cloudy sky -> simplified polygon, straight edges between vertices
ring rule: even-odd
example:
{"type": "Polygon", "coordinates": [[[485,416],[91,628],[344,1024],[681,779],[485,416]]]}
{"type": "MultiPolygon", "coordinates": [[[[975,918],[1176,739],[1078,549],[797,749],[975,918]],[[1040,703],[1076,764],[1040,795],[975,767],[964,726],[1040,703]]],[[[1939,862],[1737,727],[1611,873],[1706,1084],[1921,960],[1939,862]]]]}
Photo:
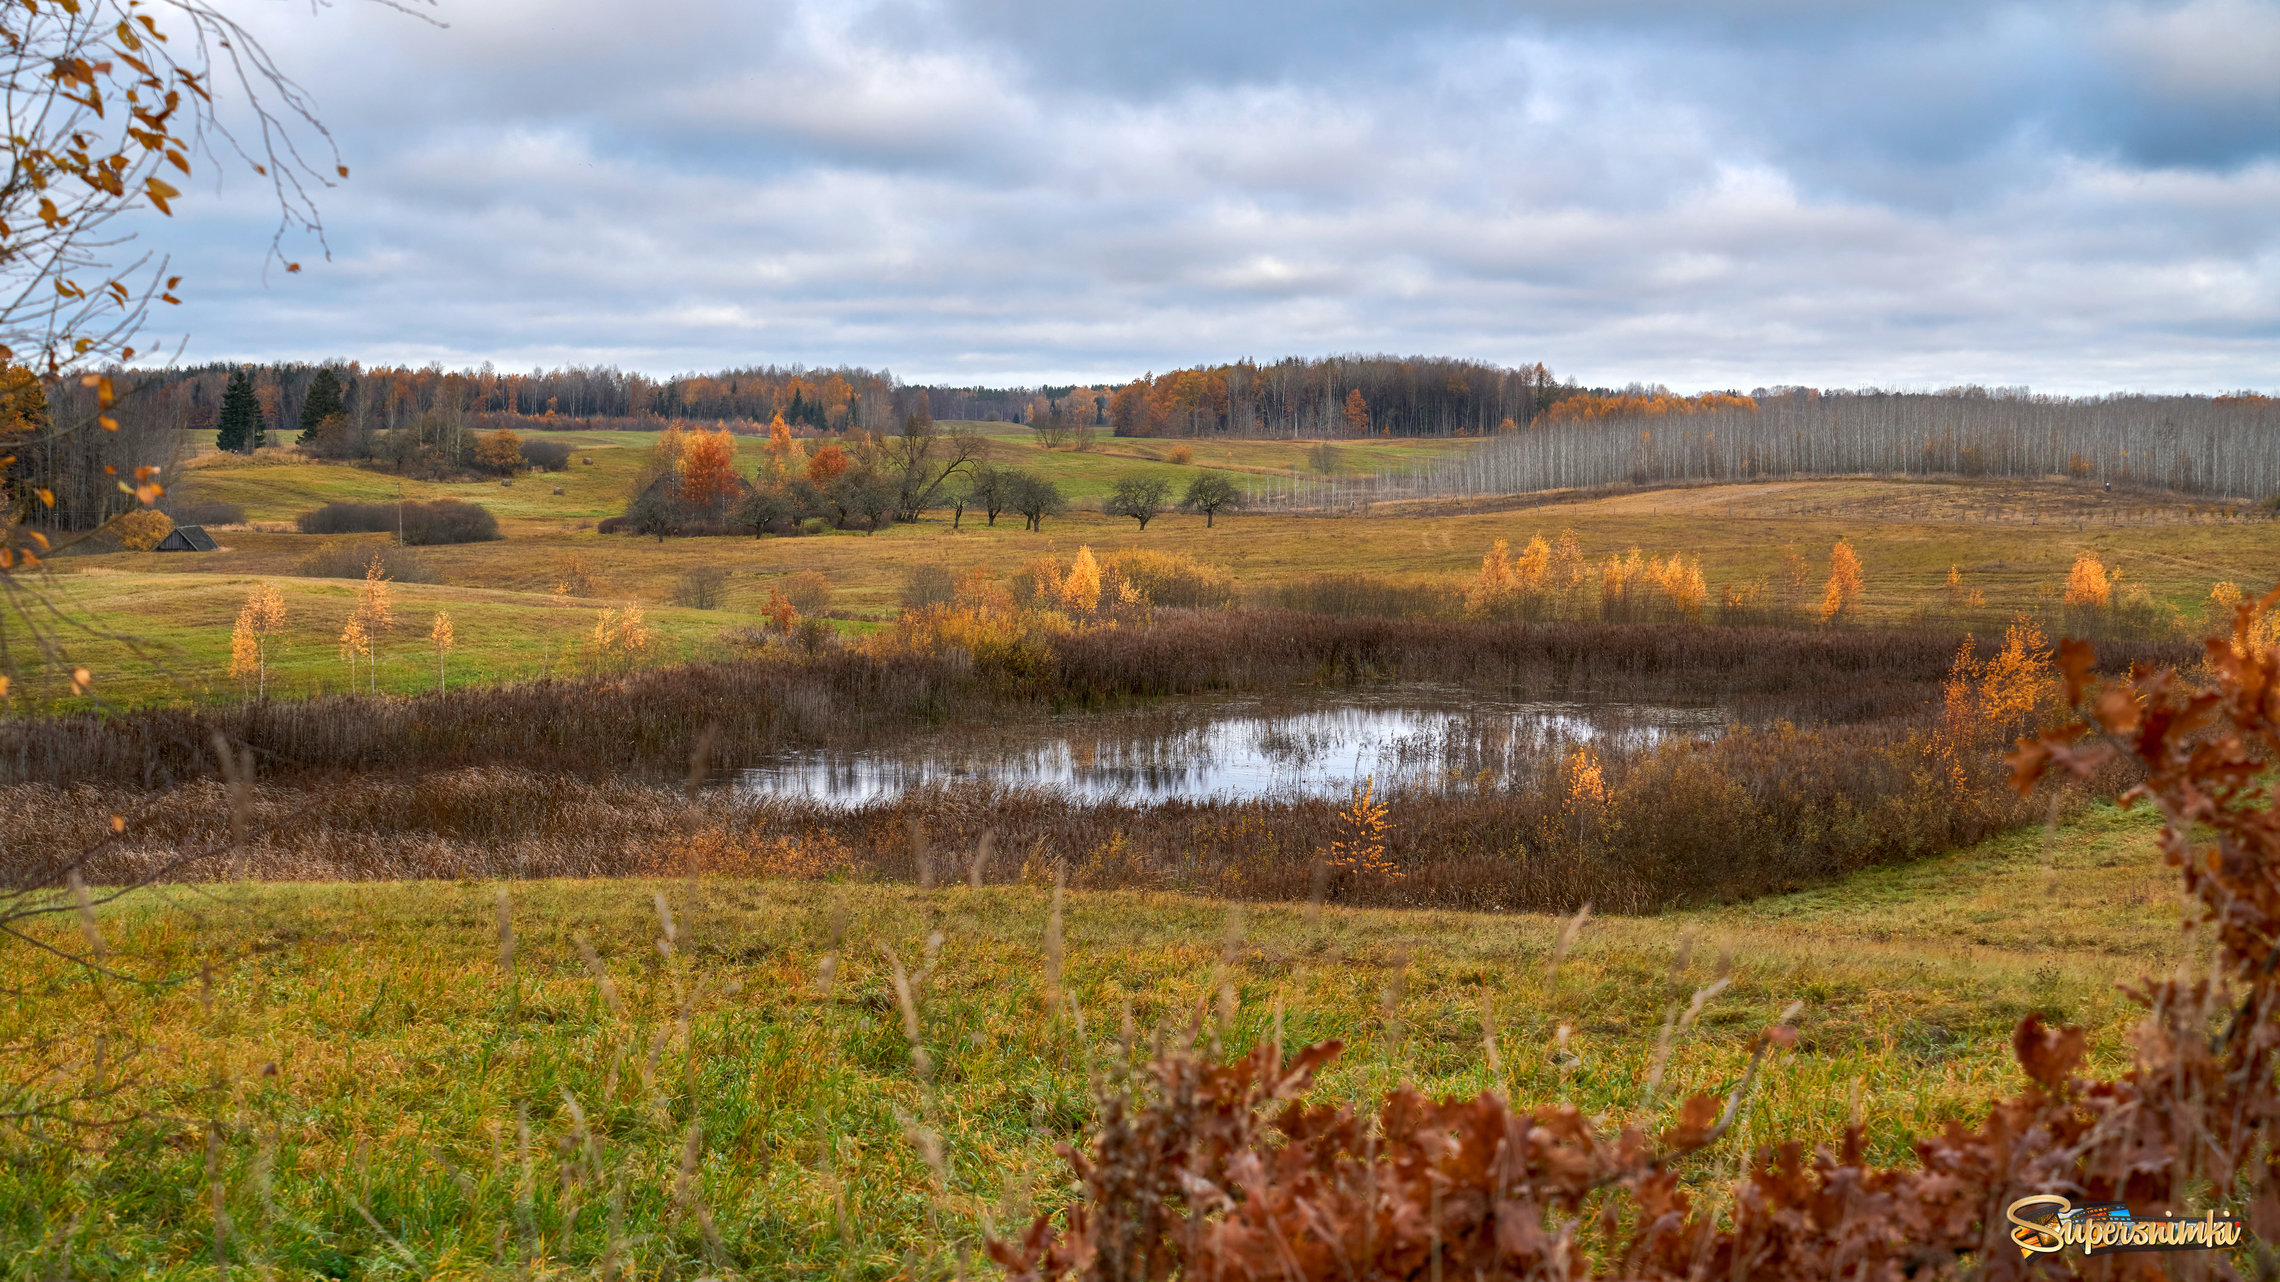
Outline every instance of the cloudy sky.
{"type": "Polygon", "coordinates": [[[1348,351],[1447,354],[1549,366],[1588,383],[1665,382],[1673,386],[2030,384],[2049,391],[2280,389],[2280,0],[2124,3],[1766,0],[879,0],[442,0],[433,26],[369,4],[233,0],[316,101],[354,176],[323,196],[331,259],[303,245],[304,273],[262,272],[271,221],[252,182],[207,183],[159,235],[188,279],[186,359],[331,357],[514,367],[596,362],[660,373],[754,363],[863,364],[921,382],[1098,381],[1200,362],[1348,351]]]}

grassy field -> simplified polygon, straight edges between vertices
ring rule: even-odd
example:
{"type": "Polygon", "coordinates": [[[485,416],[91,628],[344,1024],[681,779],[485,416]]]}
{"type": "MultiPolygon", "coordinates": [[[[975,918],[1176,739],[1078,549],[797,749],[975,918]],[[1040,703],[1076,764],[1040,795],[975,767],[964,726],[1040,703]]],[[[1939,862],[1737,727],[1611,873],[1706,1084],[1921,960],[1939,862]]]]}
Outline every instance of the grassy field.
{"type": "Polygon", "coordinates": [[[1221,966],[1237,1004],[1225,1042],[1346,1040],[1321,1094],[1351,1099],[1405,1080],[1458,1095],[1497,1087],[1524,1101],[1568,1100],[1615,1126],[1646,1116],[1642,1080],[1671,1006],[1729,967],[1733,985],[1675,1045],[1664,1098],[1732,1088],[1750,1035],[1794,999],[1805,1001],[1801,1044],[1763,1077],[1739,1135],[1695,1164],[1694,1179],[1730,1174],[1736,1153],[1773,1132],[1833,1136],[1855,1100],[1880,1158],[1905,1161],[1908,1138],[2021,1086],[2005,1035],[2035,1009],[2089,1026],[2100,1070],[2121,1062],[2130,1015],[2112,985],[2177,963],[2174,880],[2157,866],[2148,816],[2102,808],[2051,836],[2037,831],[1817,890],[1706,912],[1591,922],[1555,970],[1559,918],[1264,907],[1125,893],[1071,895],[1066,917],[1067,986],[1077,1003],[1047,1014],[1049,891],[784,882],[548,882],[511,885],[513,962],[502,969],[495,884],[224,885],[143,896],[104,915],[103,929],[120,969],[177,983],[91,985],[26,947],[2,953],[4,1042],[46,1046],[67,1068],[47,1088],[116,1081],[130,1125],[84,1137],[86,1152],[24,1146],[0,1172],[0,1277],[216,1277],[219,1259],[262,1276],[581,1276],[618,1266],[640,1277],[954,1277],[982,1233],[1067,1196],[1052,1143],[1081,1138],[1092,1115],[1092,1073],[1113,1073],[1127,1028],[1144,1044],[1215,1006],[1221,966]],[[917,979],[914,1018],[932,1073],[917,1072],[887,950],[917,979]],[[1487,1067],[1483,1005],[1493,1012],[1502,1073],[1487,1067]],[[939,1174],[921,1157],[927,1133],[942,1139],[939,1174]]]}
{"type": "MultiPolygon", "coordinates": [[[[404,498],[460,497],[483,503],[501,519],[503,542],[415,550],[438,582],[402,586],[400,628],[380,644],[379,685],[404,692],[433,686],[436,668],[423,640],[435,610],[450,611],[463,642],[451,665],[461,680],[493,680],[575,669],[599,609],[641,602],[659,635],[656,661],[731,652],[724,635],[754,624],[771,588],[801,570],[827,575],[843,627],[892,618],[903,581],[918,566],[1007,570],[1029,558],[1146,546],[1229,567],[1252,595],[1324,575],[1360,572],[1403,583],[1453,584],[1473,574],[1490,543],[1571,529],[1595,559],[1633,549],[1699,557],[1714,598],[1721,585],[1780,578],[1787,550],[1805,560],[1816,592],[1831,543],[1848,537],[1866,565],[1865,620],[1890,620],[1945,606],[1949,567],[1986,600],[1978,616],[1994,628],[2015,609],[2052,609],[2076,554],[2089,549],[2150,595],[2158,609],[2197,623],[2212,582],[2268,587],[2280,558],[2280,522],[2237,520],[2184,500],[2102,495],[2071,485],[1846,479],[1705,487],[1513,504],[1478,512],[1463,505],[1405,505],[1362,518],[1238,513],[1207,529],[1200,519],[1171,513],[1147,529],[1079,507],[1036,533],[970,516],[956,531],[940,512],[915,525],[810,537],[651,540],[594,534],[593,523],[618,511],[651,437],[640,433],[561,433],[581,450],[566,473],[522,475],[512,484],[402,482],[404,498]],[[700,566],[728,572],[718,609],[673,609],[677,584],[700,566]]],[[[226,669],[230,618],[255,580],[269,580],[288,596],[288,632],[273,674],[286,692],[344,688],[349,677],[334,644],[347,608],[346,582],[296,578],[303,561],[327,543],[366,546],[386,536],[310,536],[289,532],[291,517],[334,499],[388,500],[400,485],[386,473],[290,458],[205,455],[176,482],[183,493],[242,504],[253,528],[219,530],[223,551],[206,554],[119,553],[61,558],[48,595],[74,624],[112,635],[78,635],[70,650],[114,702],[235,697],[226,669]]],[[[1310,442],[1204,442],[1188,468],[1160,461],[1174,441],[1106,439],[1092,452],[1040,450],[1025,429],[990,424],[992,458],[1054,476],[1080,504],[1093,501],[1116,476],[1155,470],[1181,478],[1206,465],[1257,475],[1294,475],[1307,469],[1310,442]]],[[[1450,441],[1340,444],[1340,468],[1361,472],[1457,446],[1450,441]]],[[[64,675],[18,686],[39,703],[67,691],[64,675]]]]}

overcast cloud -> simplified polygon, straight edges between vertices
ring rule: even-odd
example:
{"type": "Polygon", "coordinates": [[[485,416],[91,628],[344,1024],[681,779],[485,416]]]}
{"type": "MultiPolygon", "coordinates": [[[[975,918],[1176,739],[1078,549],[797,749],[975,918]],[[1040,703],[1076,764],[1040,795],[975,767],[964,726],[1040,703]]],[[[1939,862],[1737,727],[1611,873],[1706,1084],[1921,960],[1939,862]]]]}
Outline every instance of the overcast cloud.
{"type": "Polygon", "coordinates": [[[585,0],[445,0],[439,29],[372,6],[248,5],[273,53],[312,91],[354,177],[323,199],[332,259],[305,248],[301,275],[261,272],[270,226],[252,182],[207,185],[154,235],[188,278],[186,359],[355,357],[371,362],[619,365],[659,373],[753,363],[885,365],[912,382],[1098,381],[1199,362],[1361,350],[1538,361],[1588,382],[1664,381],[1674,386],[2028,384],[2061,391],[2280,389],[2280,3],[2080,4],[1807,3],[1803,0],[1331,3],[1025,0],[603,4],[585,0]]]}

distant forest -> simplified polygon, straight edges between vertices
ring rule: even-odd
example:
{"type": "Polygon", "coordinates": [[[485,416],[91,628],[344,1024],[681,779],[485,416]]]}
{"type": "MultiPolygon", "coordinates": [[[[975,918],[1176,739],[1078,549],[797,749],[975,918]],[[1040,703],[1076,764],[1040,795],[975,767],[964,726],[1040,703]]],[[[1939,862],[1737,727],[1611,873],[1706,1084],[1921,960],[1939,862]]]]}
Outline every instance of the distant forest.
{"type": "MultiPolygon", "coordinates": [[[[604,367],[568,367],[527,372],[365,366],[353,361],[251,365],[268,430],[295,425],[317,370],[330,367],[341,378],[348,413],[382,431],[425,416],[573,420],[581,427],[660,426],[667,421],[764,424],[780,415],[793,426],[821,432],[888,429],[923,402],[934,419],[1029,423],[1057,415],[1073,425],[1110,426],[1125,435],[1416,436],[1487,434],[1507,422],[1526,423],[1562,397],[1587,390],[1557,383],[1542,364],[1513,368],[1452,359],[1344,356],[1321,359],[1289,358],[1264,366],[1248,361],[1147,375],[1125,385],[1002,387],[903,384],[885,370],[759,366],[660,378],[604,367]]],[[[233,365],[209,365],[117,373],[153,415],[172,415],[180,426],[199,431],[212,425],[233,365]]]]}
{"type": "MultiPolygon", "coordinates": [[[[315,452],[407,468],[417,459],[461,459],[475,434],[496,429],[659,429],[675,423],[757,431],[779,416],[801,435],[896,432],[906,417],[1011,422],[1139,436],[1244,436],[1294,438],[1481,437],[1486,448],[1374,481],[1369,489],[1464,495],[1631,482],[1858,471],[2071,476],[2169,485],[2196,492],[2268,494],[2280,484],[2280,404],[2260,395],[2054,398],[2015,388],[1960,387],[1932,393],[1766,388],[1679,397],[1660,387],[1582,388],[1538,364],[1513,367],[1446,358],[1347,355],[1192,367],[1104,386],[970,387],[905,385],[884,369],[757,366],[660,378],[608,368],[531,370],[366,367],[352,361],[247,366],[266,444],[299,441],[311,388],[328,369],[342,400],[315,452]]],[[[87,528],[122,503],[115,477],[175,459],[181,432],[214,432],[234,366],[214,364],[154,371],[118,370],[117,431],[72,431],[22,444],[10,496],[23,518],[62,528],[87,528]],[[35,511],[21,499],[44,489],[56,501],[35,511]]],[[[94,392],[69,382],[47,388],[46,415],[57,427],[94,422],[94,392]]]]}

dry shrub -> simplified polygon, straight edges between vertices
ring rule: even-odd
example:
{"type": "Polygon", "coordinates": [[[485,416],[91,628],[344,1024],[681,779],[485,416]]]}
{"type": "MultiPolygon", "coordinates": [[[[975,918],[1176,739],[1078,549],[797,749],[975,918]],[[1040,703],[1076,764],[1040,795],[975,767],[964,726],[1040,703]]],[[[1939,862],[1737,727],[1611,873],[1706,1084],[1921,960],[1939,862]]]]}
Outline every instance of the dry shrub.
{"type": "Polygon", "coordinates": [[[1302,1102],[1314,1076],[1341,1048],[1329,1041],[1285,1057],[1278,1037],[1230,1064],[1213,1064],[1188,1041],[1155,1057],[1150,1092],[1109,1093],[1088,1150],[1065,1149],[1083,1196],[1061,1219],[1041,1214],[1018,1241],[991,1240],[989,1253],[1015,1279],[1225,1278],[1328,1282],[1359,1278],[1636,1279],[2024,1278],[2078,1270],[2098,1277],[2235,1276],[2236,1254],[2048,1256],[2059,1244],[2010,1218],[2021,1197],[2127,1203],[2139,1223],[2202,1218],[2196,1205],[2237,1204],[2259,1239],[2280,1233],[2280,1165],[2270,1161],[2268,1127],[2280,1114],[2280,975],[2280,782],[2280,649],[2249,646],[2257,612],[2241,608],[2232,635],[2207,644],[2216,688],[2190,687],[2165,670],[2094,689],[2088,645],[2066,641],[2059,655],[2069,701],[2086,719],[2023,745],[2011,760],[2022,791],[2054,772],[2093,779],[2127,756],[2144,778],[2124,799],[2153,801],[2167,820],[2159,843],[2183,885],[2191,940],[2175,973],[2124,990],[2144,1011],[2127,1073],[2107,1081],[2084,1076],[2085,1033],[2028,1015],[2012,1040],[2026,1083],[2022,1094],[1989,1102],[1984,1120],[1918,1139],[1913,1166],[1869,1167],[1857,1120],[1835,1145],[1784,1136],[1755,1148],[1737,1182],[1682,1180],[1682,1163],[1725,1138],[1767,1057],[1796,1044],[1795,1007],[1756,1038],[1746,1071],[1727,1097],[1694,1096],[1659,1135],[1633,1125],[1613,1134],[1565,1103],[1519,1107],[1494,1094],[1437,1101],[1397,1088],[1374,1113],[1302,1102]]]}
{"type": "Polygon", "coordinates": [[[1153,605],[1176,608],[1225,609],[1234,606],[1237,597],[1234,575],[1227,567],[1209,565],[1183,555],[1146,549],[1128,549],[1113,553],[1101,561],[1101,571],[1112,592],[1117,585],[1129,584],[1153,605]]]}
{"type": "Polygon", "coordinates": [[[1457,613],[1460,600],[1450,588],[1438,582],[1410,582],[1353,572],[1340,572],[1315,575],[1272,586],[1259,595],[1262,603],[1278,609],[1335,616],[1371,616],[1395,619],[1423,619],[1451,617],[1457,613]]]}
{"type": "Polygon", "coordinates": [[[314,551],[297,563],[294,572],[299,577],[362,579],[366,577],[376,557],[386,578],[399,583],[434,583],[440,578],[437,572],[420,554],[392,544],[332,544],[314,551]]]}
{"type": "Polygon", "coordinates": [[[812,617],[824,615],[830,608],[833,600],[833,590],[830,580],[820,572],[811,570],[793,574],[782,584],[785,595],[799,615],[812,617]]]}

